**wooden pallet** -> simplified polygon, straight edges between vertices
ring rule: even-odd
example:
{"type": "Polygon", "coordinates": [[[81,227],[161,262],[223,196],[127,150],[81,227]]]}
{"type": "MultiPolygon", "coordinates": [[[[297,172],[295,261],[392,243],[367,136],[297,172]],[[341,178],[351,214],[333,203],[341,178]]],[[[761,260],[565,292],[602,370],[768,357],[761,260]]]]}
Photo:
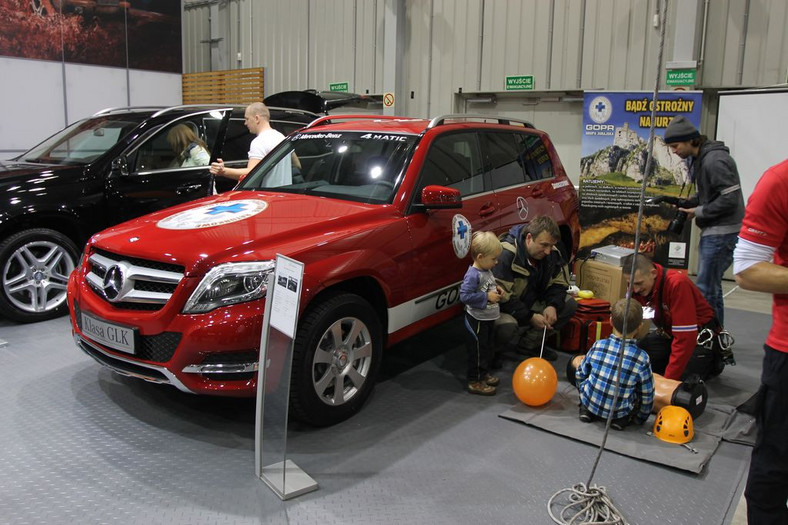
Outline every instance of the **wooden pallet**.
{"type": "Polygon", "coordinates": [[[195,73],[183,74],[182,79],[183,104],[240,104],[245,105],[255,102],[261,102],[264,97],[264,68],[252,68],[195,73]]]}

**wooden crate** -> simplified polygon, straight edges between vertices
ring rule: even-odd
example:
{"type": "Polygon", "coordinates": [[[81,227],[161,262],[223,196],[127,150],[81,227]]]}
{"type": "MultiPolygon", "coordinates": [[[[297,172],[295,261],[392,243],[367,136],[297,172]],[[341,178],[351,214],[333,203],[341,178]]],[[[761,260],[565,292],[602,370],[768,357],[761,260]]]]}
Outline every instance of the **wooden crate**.
{"type": "Polygon", "coordinates": [[[264,67],[183,74],[182,79],[182,95],[184,104],[234,104],[247,105],[254,102],[261,102],[264,97],[264,67]]]}

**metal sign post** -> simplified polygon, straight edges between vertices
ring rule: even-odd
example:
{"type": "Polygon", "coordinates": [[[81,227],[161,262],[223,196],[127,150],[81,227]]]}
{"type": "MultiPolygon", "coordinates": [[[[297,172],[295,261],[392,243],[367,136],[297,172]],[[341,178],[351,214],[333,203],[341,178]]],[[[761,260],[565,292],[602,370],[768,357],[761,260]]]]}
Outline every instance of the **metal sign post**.
{"type": "Polygon", "coordinates": [[[287,431],[289,395],[293,348],[298,316],[303,275],[303,263],[277,254],[275,272],[269,277],[260,350],[257,387],[257,406],[255,436],[255,475],[264,482],[284,501],[318,489],[317,483],[291,460],[287,459],[287,431]]]}

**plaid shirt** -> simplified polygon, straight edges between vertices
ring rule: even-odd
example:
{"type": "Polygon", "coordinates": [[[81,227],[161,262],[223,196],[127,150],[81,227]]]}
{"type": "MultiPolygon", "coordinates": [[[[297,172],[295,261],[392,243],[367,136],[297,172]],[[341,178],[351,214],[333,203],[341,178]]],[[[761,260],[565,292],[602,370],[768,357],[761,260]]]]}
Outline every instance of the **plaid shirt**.
{"type": "MultiPolygon", "coordinates": [[[[595,343],[576,370],[576,382],[579,389],[581,402],[590,412],[599,417],[606,419],[611,409],[615,390],[616,362],[622,339],[614,334],[607,339],[600,340],[595,343]]],[[[641,349],[631,339],[626,342],[621,374],[619,399],[613,417],[617,419],[627,416],[638,407],[638,413],[633,415],[633,421],[640,424],[647,420],[651,412],[654,399],[654,383],[649,358],[645,351],[641,349]]]]}

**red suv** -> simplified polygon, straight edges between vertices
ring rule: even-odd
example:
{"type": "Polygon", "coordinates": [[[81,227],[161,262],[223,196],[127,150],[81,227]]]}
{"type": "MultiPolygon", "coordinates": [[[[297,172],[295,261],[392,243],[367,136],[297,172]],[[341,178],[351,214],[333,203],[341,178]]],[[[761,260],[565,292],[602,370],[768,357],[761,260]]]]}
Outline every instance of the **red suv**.
{"type": "Polygon", "coordinates": [[[276,254],[286,255],[305,264],[291,379],[290,406],[293,416],[316,425],[332,424],[357,413],[373,388],[384,348],[446,320],[459,313],[458,286],[469,263],[468,252],[471,231],[481,229],[502,232],[537,215],[550,215],[559,223],[566,252],[576,253],[579,236],[577,195],[548,136],[527,123],[507,119],[453,115],[427,120],[392,117],[348,115],[323,117],[290,136],[273,151],[232,191],[147,215],[93,235],[67,287],[74,339],[84,352],[119,373],[201,394],[250,396],[254,394],[267,278],[272,273],[276,254]]]}

